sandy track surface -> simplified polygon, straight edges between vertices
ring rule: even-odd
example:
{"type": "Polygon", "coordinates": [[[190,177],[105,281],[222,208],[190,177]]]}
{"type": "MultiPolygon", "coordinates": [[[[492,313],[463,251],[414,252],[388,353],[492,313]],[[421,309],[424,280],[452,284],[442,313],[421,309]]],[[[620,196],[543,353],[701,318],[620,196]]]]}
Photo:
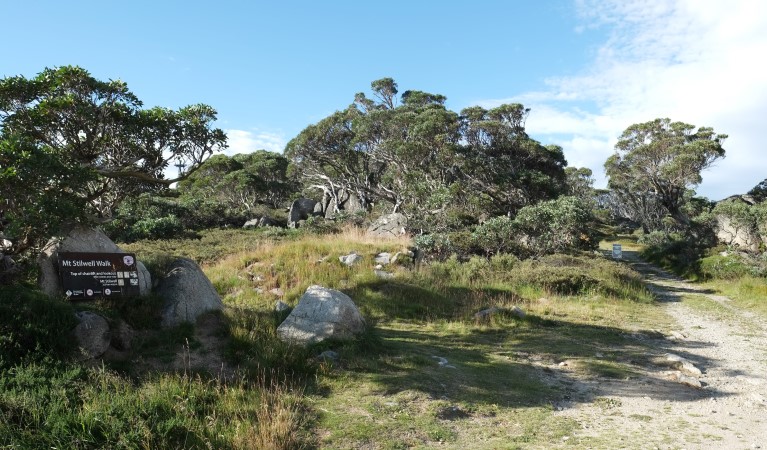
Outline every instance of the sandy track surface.
{"type": "Polygon", "coordinates": [[[644,275],[648,287],[657,297],[677,325],[669,334],[637,333],[634,337],[646,348],[653,363],[639,367],[639,376],[623,380],[606,379],[570,381],[565,387],[571,394],[571,401],[557,405],[557,414],[574,419],[581,425],[581,431],[574,437],[591,438],[578,442],[595,442],[594,448],[725,449],[767,448],[767,323],[760,317],[732,306],[728,298],[708,293],[651,265],[634,260],[631,264],[644,275]],[[700,295],[722,307],[695,309],[682,302],[682,296],[700,295]],[[686,369],[668,361],[669,353],[686,361],[686,369]]]}

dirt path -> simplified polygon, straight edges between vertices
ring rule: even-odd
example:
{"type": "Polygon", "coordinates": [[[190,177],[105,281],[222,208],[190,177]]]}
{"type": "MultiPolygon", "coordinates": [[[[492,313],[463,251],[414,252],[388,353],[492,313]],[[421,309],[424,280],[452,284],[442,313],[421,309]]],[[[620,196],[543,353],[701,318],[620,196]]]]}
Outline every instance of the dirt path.
{"type": "Polygon", "coordinates": [[[712,295],[655,267],[633,258],[632,265],[643,274],[651,291],[662,301],[667,312],[678,324],[667,336],[638,334],[634,337],[647,346],[653,364],[645,364],[640,369],[640,376],[622,380],[585,380],[570,388],[574,390],[573,402],[563,406],[558,414],[578,420],[582,431],[576,437],[591,437],[581,442],[605,443],[603,448],[631,448],[740,449],[767,448],[767,323],[760,317],[732,306],[728,298],[712,295]],[[682,302],[682,296],[700,295],[715,303],[712,308],[693,308],[682,302]],[[668,353],[683,358],[695,366],[678,372],[679,364],[668,361],[668,353]],[[702,387],[696,388],[682,383],[696,384],[696,379],[702,387]]]}

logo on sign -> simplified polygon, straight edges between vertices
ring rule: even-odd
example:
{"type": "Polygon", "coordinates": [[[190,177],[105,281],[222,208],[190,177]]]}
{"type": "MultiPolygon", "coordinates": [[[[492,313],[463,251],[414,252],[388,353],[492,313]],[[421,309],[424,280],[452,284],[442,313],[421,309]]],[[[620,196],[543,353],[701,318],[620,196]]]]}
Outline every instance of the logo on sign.
{"type": "Polygon", "coordinates": [[[134,263],[134,259],[132,256],[128,255],[127,255],[123,257],[123,261],[126,266],[132,266],[134,263]]]}

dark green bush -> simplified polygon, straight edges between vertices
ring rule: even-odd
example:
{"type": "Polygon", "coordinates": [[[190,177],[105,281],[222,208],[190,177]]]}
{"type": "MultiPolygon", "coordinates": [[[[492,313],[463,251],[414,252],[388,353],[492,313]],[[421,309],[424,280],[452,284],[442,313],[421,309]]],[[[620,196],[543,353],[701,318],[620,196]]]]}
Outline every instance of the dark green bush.
{"type": "Polygon", "coordinates": [[[594,250],[598,245],[595,223],[591,210],[585,202],[577,197],[564,196],[557,199],[543,202],[522,208],[514,220],[514,227],[517,231],[521,244],[526,252],[535,256],[579,250],[594,250]]]}
{"type": "Polygon", "coordinates": [[[736,279],[750,274],[753,268],[747,264],[740,258],[734,255],[725,256],[717,255],[704,258],[700,260],[700,272],[703,277],[709,279],[736,279]]]}
{"type": "Polygon", "coordinates": [[[131,241],[142,239],[164,239],[177,237],[184,232],[184,228],[179,218],[174,215],[170,215],[164,217],[143,219],[135,223],[130,229],[128,233],[131,241]]]}
{"type": "Polygon", "coordinates": [[[490,219],[476,227],[471,237],[473,243],[484,252],[487,256],[508,253],[519,254],[521,246],[518,239],[518,232],[513,221],[506,216],[498,216],[490,219]]]}
{"type": "Polygon", "coordinates": [[[419,235],[414,238],[414,245],[424,254],[432,258],[439,260],[444,260],[455,253],[455,247],[448,234],[446,233],[434,233],[430,234],[419,235]]]}

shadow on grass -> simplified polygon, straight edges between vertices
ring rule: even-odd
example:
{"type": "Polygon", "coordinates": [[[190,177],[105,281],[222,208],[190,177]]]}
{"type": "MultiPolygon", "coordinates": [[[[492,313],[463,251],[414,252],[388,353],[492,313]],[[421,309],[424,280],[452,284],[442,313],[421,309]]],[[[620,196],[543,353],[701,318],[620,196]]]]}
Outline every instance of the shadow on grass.
{"type": "MultiPolygon", "coordinates": [[[[509,320],[491,327],[465,326],[454,329],[449,324],[428,326],[411,323],[391,323],[382,325],[378,332],[383,350],[376,355],[364,354],[353,355],[347,365],[348,370],[365,374],[374,384],[381,395],[391,395],[410,390],[422,392],[432,398],[481,406],[526,407],[589,403],[604,395],[618,395],[630,397],[650,397],[671,401],[692,401],[729,395],[716,389],[694,389],[659,376],[671,368],[656,364],[663,356],[667,347],[676,346],[675,354],[691,359],[698,367],[711,368],[716,362],[678,351],[679,342],[672,343],[649,332],[631,335],[618,328],[539,319],[533,315],[524,320],[509,320]],[[648,377],[648,371],[657,375],[648,377]]],[[[685,342],[691,349],[703,343],[685,342]]]]}

